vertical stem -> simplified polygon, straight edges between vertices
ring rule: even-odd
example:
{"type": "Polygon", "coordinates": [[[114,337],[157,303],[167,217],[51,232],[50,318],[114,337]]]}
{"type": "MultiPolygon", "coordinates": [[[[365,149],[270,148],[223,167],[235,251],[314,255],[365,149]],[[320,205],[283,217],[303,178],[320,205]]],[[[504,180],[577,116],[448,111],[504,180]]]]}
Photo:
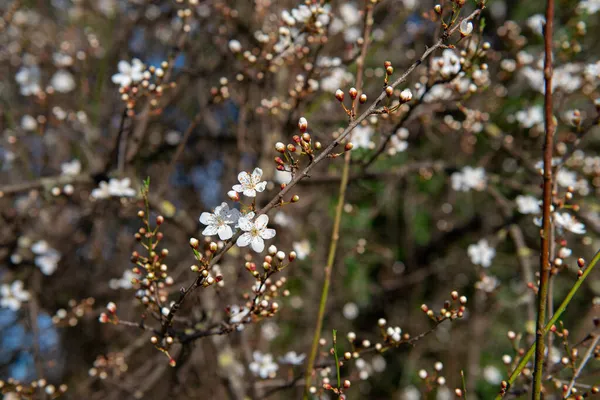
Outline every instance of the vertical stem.
{"type": "Polygon", "coordinates": [[[552,90],[552,44],[554,9],[554,0],[547,0],[546,9],[546,22],[544,32],[545,54],[544,70],[545,86],[545,130],[546,134],[544,148],[543,198],[543,225],[541,243],[540,270],[540,283],[538,295],[538,308],[536,332],[534,375],[534,381],[532,399],[541,400],[542,380],[545,353],[544,328],[546,320],[547,303],[549,282],[550,264],[551,218],[552,192],[552,160],[554,137],[554,132],[552,90]]]}
{"type": "MultiPolygon", "coordinates": [[[[315,363],[323,322],[328,294],[331,281],[331,275],[337,249],[337,245],[339,240],[339,233],[349,174],[351,155],[351,151],[346,151],[344,158],[344,164],[342,173],[342,177],[339,188],[339,196],[334,219],[334,224],[330,244],[319,308],[311,349],[305,372],[305,381],[304,400],[308,399],[314,363],[315,363]]],[[[373,22],[373,4],[369,1],[367,1],[364,20],[363,43],[360,55],[357,60],[357,65],[356,88],[359,93],[362,92],[364,64],[367,53],[373,22]]],[[[351,120],[355,119],[357,102],[354,98],[351,109],[351,120]]]]}

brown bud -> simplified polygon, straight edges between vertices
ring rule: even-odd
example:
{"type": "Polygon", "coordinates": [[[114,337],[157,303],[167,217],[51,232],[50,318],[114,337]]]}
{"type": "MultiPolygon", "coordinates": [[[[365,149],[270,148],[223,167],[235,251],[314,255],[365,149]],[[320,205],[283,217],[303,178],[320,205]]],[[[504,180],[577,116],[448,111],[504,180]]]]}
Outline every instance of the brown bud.
{"type": "Polygon", "coordinates": [[[391,86],[387,86],[385,90],[386,95],[389,97],[391,97],[393,95],[393,91],[394,91],[392,87],[391,86]]]}
{"type": "Polygon", "coordinates": [[[349,94],[352,100],[356,99],[358,92],[356,88],[352,87],[349,91],[349,94]]]}

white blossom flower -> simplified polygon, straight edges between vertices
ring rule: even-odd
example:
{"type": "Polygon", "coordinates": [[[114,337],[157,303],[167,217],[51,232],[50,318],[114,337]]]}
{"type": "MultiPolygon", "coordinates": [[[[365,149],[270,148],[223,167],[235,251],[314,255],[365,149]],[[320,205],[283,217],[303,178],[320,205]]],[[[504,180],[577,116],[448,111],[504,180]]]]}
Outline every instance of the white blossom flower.
{"type": "Polygon", "coordinates": [[[0,287],[0,308],[7,308],[13,311],[17,311],[21,308],[21,304],[29,300],[31,296],[29,292],[23,289],[23,282],[19,280],[15,280],[10,284],[2,284],[0,287]]]}
{"type": "Polygon", "coordinates": [[[237,209],[229,209],[228,204],[223,202],[222,204],[214,209],[214,213],[203,212],[200,217],[200,222],[208,226],[203,230],[202,235],[209,236],[217,234],[221,240],[229,240],[233,235],[233,231],[230,225],[237,223],[241,215],[237,209]]]}
{"type": "Polygon", "coordinates": [[[523,128],[531,128],[543,124],[544,120],[544,115],[543,110],[541,106],[536,106],[525,109],[527,110],[520,110],[515,114],[515,118],[523,128]]]}
{"type": "Polygon", "coordinates": [[[451,180],[452,188],[457,191],[462,191],[467,192],[473,189],[479,191],[485,190],[486,184],[486,177],[485,170],[481,167],[474,168],[469,166],[465,166],[462,170],[458,172],[454,172],[451,176],[451,180]]]}
{"type": "Polygon", "coordinates": [[[229,307],[229,317],[230,315],[229,323],[232,324],[238,324],[242,323],[244,319],[248,314],[250,311],[247,307],[243,307],[243,308],[237,305],[233,305],[229,307]]]}
{"type": "Polygon", "coordinates": [[[111,195],[109,189],[108,183],[106,181],[102,181],[99,183],[99,187],[92,190],[91,197],[95,199],[105,199],[110,197],[111,195]]]}
{"type": "Polygon", "coordinates": [[[311,249],[309,240],[305,239],[301,240],[303,241],[297,242],[293,242],[292,245],[293,249],[296,253],[298,259],[300,260],[304,260],[311,253],[311,249]]]}
{"type": "Polygon", "coordinates": [[[432,59],[432,71],[438,71],[442,77],[447,78],[454,75],[458,74],[461,68],[460,60],[455,51],[449,49],[445,49],[442,53],[442,57],[436,57],[432,59]]]}
{"type": "Polygon", "coordinates": [[[564,168],[560,168],[556,174],[556,180],[557,184],[563,187],[568,187],[570,186],[575,187],[577,184],[577,176],[576,172],[568,170],[564,168]]]}
{"type": "Polygon", "coordinates": [[[558,252],[558,256],[563,259],[568,257],[571,256],[572,252],[573,251],[569,248],[565,247],[561,247],[558,252]]]}
{"type": "Polygon", "coordinates": [[[144,65],[138,58],[134,58],[131,63],[131,64],[123,60],[118,63],[118,73],[112,76],[112,83],[118,84],[122,87],[127,87],[133,83],[140,82],[143,78],[144,65]]]}
{"type": "Polygon", "coordinates": [[[75,81],[71,73],[66,70],[61,69],[56,72],[52,77],[50,81],[50,85],[58,92],[63,93],[67,93],[73,90],[76,86],[75,81]]]}
{"type": "Polygon", "coordinates": [[[404,127],[398,129],[398,130],[395,134],[391,136],[390,141],[390,147],[388,150],[388,154],[392,155],[392,156],[398,153],[403,152],[408,148],[408,143],[406,140],[409,135],[409,131],[404,127]]]}
{"type": "Polygon", "coordinates": [[[281,225],[279,226],[286,227],[292,225],[294,222],[293,218],[281,211],[277,211],[273,219],[273,222],[277,225],[281,225]]]}
{"type": "Polygon", "coordinates": [[[61,257],[60,253],[56,250],[50,247],[45,240],[40,240],[32,245],[31,251],[36,255],[34,261],[35,265],[41,270],[43,274],[48,276],[53,274],[56,270],[61,257]]]}
{"type": "Polygon", "coordinates": [[[306,356],[305,354],[298,354],[294,351],[288,351],[284,356],[279,358],[279,362],[283,364],[296,365],[300,365],[303,363],[306,356]]]}
{"type": "Polygon", "coordinates": [[[120,180],[115,178],[109,180],[108,186],[108,190],[111,195],[117,197],[133,197],[136,195],[136,191],[130,187],[132,181],[128,178],[124,178],[120,180]]]}
{"type": "Polygon", "coordinates": [[[576,234],[586,234],[586,229],[584,224],[577,221],[571,214],[564,212],[565,213],[560,213],[556,212],[558,213],[554,213],[554,220],[558,226],[576,234]]]}
{"type": "Polygon", "coordinates": [[[238,192],[243,194],[248,197],[255,197],[257,192],[261,192],[265,190],[267,182],[265,181],[261,182],[263,171],[259,168],[255,168],[251,175],[247,172],[243,171],[238,174],[238,180],[240,183],[233,186],[232,189],[238,192]]]}
{"type": "Polygon", "coordinates": [[[321,79],[320,86],[323,90],[327,92],[334,93],[341,87],[343,87],[345,83],[352,81],[353,77],[345,68],[336,67],[332,69],[329,75],[321,79]]]}
{"type": "Polygon", "coordinates": [[[533,196],[527,195],[528,196],[523,195],[519,195],[516,199],[517,206],[520,213],[525,214],[536,214],[540,213],[541,209],[540,210],[539,200],[533,196]]]}
{"type": "Polygon", "coordinates": [[[25,130],[29,131],[33,131],[36,130],[38,125],[36,119],[30,115],[24,115],[21,120],[21,127],[25,130]]]}
{"type": "Polygon", "coordinates": [[[495,256],[496,252],[494,248],[489,245],[487,239],[481,239],[477,244],[473,244],[468,247],[468,254],[473,264],[480,265],[486,268],[490,267],[492,260],[495,256]]]}
{"type": "Polygon", "coordinates": [[[256,218],[254,222],[244,216],[239,218],[238,223],[240,229],[245,232],[235,241],[238,247],[245,247],[250,245],[255,252],[259,253],[264,250],[264,241],[273,238],[277,232],[273,229],[268,229],[267,226],[269,220],[268,216],[263,214],[256,218]]]}
{"type": "Polygon", "coordinates": [[[473,28],[473,23],[471,22],[466,19],[464,19],[461,23],[459,27],[459,30],[462,36],[466,36],[470,35],[473,31],[474,27],[473,28]]]}
{"type": "Polygon", "coordinates": [[[494,366],[489,365],[484,368],[483,372],[483,376],[485,380],[489,383],[493,385],[498,385],[503,379],[503,375],[500,371],[499,369],[494,366]]]}
{"type": "Polygon", "coordinates": [[[594,14],[600,11],[600,0],[583,0],[579,3],[578,8],[585,11],[589,14],[594,14]]]}
{"type": "Polygon", "coordinates": [[[72,161],[64,163],[61,164],[61,174],[63,175],[72,176],[80,174],[81,170],[81,162],[77,159],[73,159],[72,161]]]}
{"type": "Polygon", "coordinates": [[[482,291],[487,293],[491,293],[495,291],[498,287],[500,283],[499,279],[494,276],[487,275],[483,275],[480,279],[480,280],[475,283],[475,288],[482,291]]]}
{"type": "Polygon", "coordinates": [[[37,65],[33,65],[29,66],[23,66],[17,73],[15,77],[16,81],[20,86],[20,93],[25,96],[34,95],[41,91],[40,83],[41,75],[41,71],[37,65]]]}
{"type": "Polygon", "coordinates": [[[343,307],[342,312],[345,318],[349,320],[353,320],[354,319],[358,316],[359,312],[359,308],[357,304],[353,302],[347,302],[343,307]]]}
{"type": "Polygon", "coordinates": [[[371,138],[375,130],[369,125],[359,125],[354,128],[351,134],[351,141],[355,149],[361,148],[368,149],[372,148],[372,143],[371,138]]]}
{"type": "Polygon", "coordinates": [[[275,363],[271,354],[264,354],[259,351],[253,351],[253,362],[250,363],[249,368],[251,372],[260,377],[264,379],[275,377],[277,371],[280,366],[276,363],[275,363]]]}
{"type": "Polygon", "coordinates": [[[110,288],[114,290],[123,289],[131,289],[133,286],[132,280],[139,278],[132,270],[128,269],[124,271],[124,272],[121,278],[115,279],[110,279],[108,284],[110,288]]]}
{"type": "Polygon", "coordinates": [[[236,53],[240,52],[242,48],[241,44],[238,40],[234,40],[234,39],[229,41],[228,46],[231,52],[236,53]]]}
{"type": "Polygon", "coordinates": [[[541,14],[536,14],[528,18],[526,23],[527,25],[532,31],[541,36],[543,33],[543,25],[544,27],[546,21],[544,16],[541,14]]]}

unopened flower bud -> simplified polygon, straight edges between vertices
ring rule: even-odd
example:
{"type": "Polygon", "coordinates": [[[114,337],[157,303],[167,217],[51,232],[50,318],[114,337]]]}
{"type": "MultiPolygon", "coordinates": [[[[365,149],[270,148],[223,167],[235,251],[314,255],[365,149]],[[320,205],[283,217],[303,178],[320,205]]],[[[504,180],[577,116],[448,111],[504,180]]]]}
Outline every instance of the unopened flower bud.
{"type": "Polygon", "coordinates": [[[277,151],[281,153],[284,153],[286,148],[284,144],[281,142],[277,142],[275,145],[276,152],[277,151]]]}
{"type": "Polygon", "coordinates": [[[367,99],[367,95],[363,93],[359,97],[359,102],[362,104],[366,103],[367,99]]]}
{"type": "Polygon", "coordinates": [[[231,200],[236,202],[240,200],[239,193],[233,190],[229,191],[227,193],[228,196],[231,200]]]}
{"type": "Polygon", "coordinates": [[[106,307],[106,308],[110,313],[114,314],[116,312],[117,308],[116,304],[113,302],[109,302],[106,307]]]}
{"type": "Polygon", "coordinates": [[[195,249],[197,249],[199,247],[199,243],[198,239],[194,238],[190,238],[189,241],[190,246],[195,249]]]}
{"type": "Polygon", "coordinates": [[[387,66],[389,67],[386,67],[386,73],[389,77],[390,76],[393,74],[394,70],[395,69],[391,66],[387,66]]]}
{"type": "Polygon", "coordinates": [[[309,143],[311,141],[311,137],[310,134],[306,133],[305,132],[302,136],[302,140],[305,142],[309,143]]]}
{"type": "Polygon", "coordinates": [[[271,255],[275,255],[277,252],[277,247],[274,245],[270,245],[268,249],[268,253],[271,255]]]}
{"type": "Polygon", "coordinates": [[[296,147],[292,144],[288,144],[287,147],[288,151],[292,152],[290,153],[295,153],[296,151],[296,147]]]}
{"type": "Polygon", "coordinates": [[[156,218],[156,224],[158,225],[162,225],[160,224],[164,223],[164,217],[162,215],[158,215],[156,218]]]}
{"type": "Polygon", "coordinates": [[[409,89],[404,89],[400,94],[400,100],[405,103],[411,100],[413,96],[412,93],[409,89]]]}
{"type": "Polygon", "coordinates": [[[297,257],[297,253],[295,251],[291,251],[288,256],[288,258],[290,262],[295,260],[297,257]]]}
{"type": "Polygon", "coordinates": [[[385,326],[387,322],[384,318],[380,318],[378,321],[378,326],[383,327],[385,326]]]}
{"type": "Polygon", "coordinates": [[[217,243],[213,242],[210,242],[209,247],[210,251],[214,253],[215,252],[218,250],[218,246],[217,243]]]}
{"type": "Polygon", "coordinates": [[[391,97],[393,93],[394,90],[392,86],[388,86],[385,88],[385,92],[388,97],[391,97]]]}
{"type": "Polygon", "coordinates": [[[392,66],[392,65],[391,61],[385,61],[384,64],[384,68],[388,68],[388,67],[392,66]]]}
{"type": "Polygon", "coordinates": [[[291,202],[294,203],[299,201],[300,199],[298,195],[293,195],[291,199],[291,202]]]}
{"type": "Polygon", "coordinates": [[[336,90],[335,95],[336,99],[341,102],[344,100],[344,93],[341,89],[337,89],[339,90],[336,90]]]}
{"type": "Polygon", "coordinates": [[[320,150],[322,147],[322,146],[321,142],[317,142],[319,141],[315,142],[314,147],[316,150],[320,150]]]}
{"type": "Polygon", "coordinates": [[[351,88],[350,88],[349,92],[350,98],[354,100],[357,97],[358,93],[357,89],[353,87],[351,88]]]}
{"type": "Polygon", "coordinates": [[[434,7],[434,11],[439,15],[441,15],[442,12],[442,8],[440,4],[436,4],[434,7]]]}
{"type": "Polygon", "coordinates": [[[352,143],[350,142],[349,142],[345,145],[344,150],[346,151],[350,151],[354,147],[352,143]]]}
{"type": "Polygon", "coordinates": [[[285,253],[283,251],[279,251],[276,253],[276,257],[281,261],[283,261],[286,257],[285,253]]]}
{"type": "Polygon", "coordinates": [[[308,127],[308,123],[306,119],[307,118],[301,117],[298,122],[298,128],[299,128],[301,132],[306,132],[306,131],[308,127]]]}

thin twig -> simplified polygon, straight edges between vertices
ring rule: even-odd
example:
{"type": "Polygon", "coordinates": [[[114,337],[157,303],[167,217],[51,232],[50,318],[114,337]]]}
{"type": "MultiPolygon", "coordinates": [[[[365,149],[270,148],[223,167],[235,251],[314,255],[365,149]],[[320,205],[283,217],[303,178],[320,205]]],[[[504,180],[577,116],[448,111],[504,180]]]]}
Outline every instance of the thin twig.
{"type": "Polygon", "coordinates": [[[552,225],[551,218],[552,196],[552,159],[554,143],[554,134],[555,128],[553,118],[552,77],[552,44],[554,9],[554,0],[547,0],[546,9],[546,24],[544,30],[545,54],[544,72],[545,84],[545,127],[546,135],[544,147],[543,203],[543,225],[541,241],[541,251],[539,272],[540,276],[540,282],[538,296],[538,303],[535,350],[535,361],[533,377],[534,384],[532,396],[533,400],[541,400],[542,380],[545,354],[544,327],[546,320],[550,274],[550,248],[552,225]]]}
{"type": "Polygon", "coordinates": [[[565,393],[564,398],[567,399],[570,395],[572,390],[575,385],[576,381],[580,375],[582,371],[585,366],[589,361],[594,354],[597,346],[600,341],[600,335],[596,335],[593,340],[584,357],[575,372],[568,386],[567,392],[565,393]]]}

